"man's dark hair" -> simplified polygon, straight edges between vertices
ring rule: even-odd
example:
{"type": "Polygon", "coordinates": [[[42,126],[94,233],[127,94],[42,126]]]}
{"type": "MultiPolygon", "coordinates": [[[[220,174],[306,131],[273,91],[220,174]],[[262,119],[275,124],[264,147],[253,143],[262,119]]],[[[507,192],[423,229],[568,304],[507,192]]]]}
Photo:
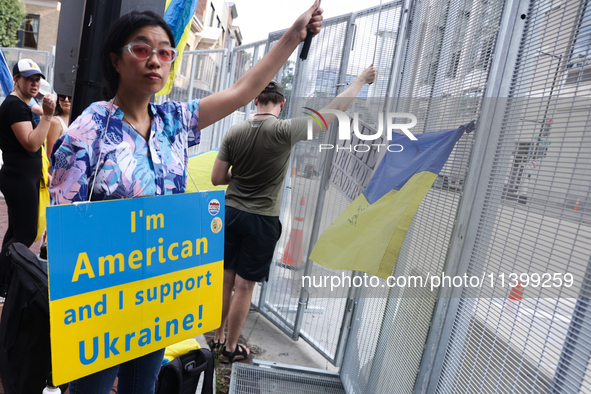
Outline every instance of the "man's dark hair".
{"type": "Polygon", "coordinates": [[[277,93],[271,92],[262,92],[257,97],[259,104],[265,105],[271,102],[274,104],[279,104],[283,102],[284,98],[283,96],[277,93]]]}
{"type": "Polygon", "coordinates": [[[151,11],[132,11],[116,20],[112,25],[102,47],[100,61],[103,80],[103,95],[104,99],[108,100],[115,96],[118,89],[119,81],[119,75],[113,66],[110,57],[110,53],[115,53],[119,55],[123,46],[130,35],[137,30],[146,26],[159,26],[164,29],[173,47],[175,46],[175,40],[171,29],[161,16],[151,11]]]}

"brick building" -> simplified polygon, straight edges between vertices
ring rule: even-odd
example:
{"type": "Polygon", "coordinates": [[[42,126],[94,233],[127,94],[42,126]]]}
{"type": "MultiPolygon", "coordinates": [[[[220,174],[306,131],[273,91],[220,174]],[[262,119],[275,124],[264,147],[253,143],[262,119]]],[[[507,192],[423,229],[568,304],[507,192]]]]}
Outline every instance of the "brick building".
{"type": "Polygon", "coordinates": [[[57,0],[20,0],[25,6],[27,15],[23,24],[23,29],[18,32],[19,42],[16,47],[46,51],[50,51],[52,46],[56,46],[60,11],[61,7],[61,1],[57,0]]]}

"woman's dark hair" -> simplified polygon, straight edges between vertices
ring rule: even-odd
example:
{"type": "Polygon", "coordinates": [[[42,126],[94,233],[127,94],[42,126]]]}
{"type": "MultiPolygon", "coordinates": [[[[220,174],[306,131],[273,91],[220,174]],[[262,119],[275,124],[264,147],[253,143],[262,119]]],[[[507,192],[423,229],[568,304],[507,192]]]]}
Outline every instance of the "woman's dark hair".
{"type": "Polygon", "coordinates": [[[61,116],[63,114],[63,110],[61,106],[60,105],[60,99],[56,100],[56,106],[54,112],[54,116],[61,116]]]}
{"type": "Polygon", "coordinates": [[[131,34],[137,30],[146,26],[159,26],[164,29],[173,47],[175,46],[175,42],[173,33],[169,26],[161,16],[151,11],[133,11],[117,19],[112,25],[102,47],[100,61],[103,80],[103,95],[104,99],[108,100],[115,96],[118,89],[119,81],[119,75],[113,66],[110,57],[110,53],[114,53],[119,54],[126,41],[131,34]]]}

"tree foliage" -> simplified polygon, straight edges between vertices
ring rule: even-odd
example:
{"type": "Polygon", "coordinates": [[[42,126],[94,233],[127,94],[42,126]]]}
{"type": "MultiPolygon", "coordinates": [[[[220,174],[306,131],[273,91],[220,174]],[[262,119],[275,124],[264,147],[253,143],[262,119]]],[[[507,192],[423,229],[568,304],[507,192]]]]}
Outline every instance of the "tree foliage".
{"type": "Polygon", "coordinates": [[[14,47],[18,42],[17,33],[21,26],[26,15],[24,5],[17,0],[0,0],[0,47],[14,47]]]}

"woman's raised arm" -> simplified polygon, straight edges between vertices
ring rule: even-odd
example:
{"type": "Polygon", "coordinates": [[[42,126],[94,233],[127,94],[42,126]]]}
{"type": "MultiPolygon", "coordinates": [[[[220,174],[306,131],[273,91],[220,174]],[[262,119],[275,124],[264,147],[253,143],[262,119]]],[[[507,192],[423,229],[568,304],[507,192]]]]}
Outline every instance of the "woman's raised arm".
{"type": "Polygon", "coordinates": [[[199,128],[203,129],[233,112],[237,109],[247,104],[257,96],[273,78],[285,63],[291,54],[306,37],[308,28],[316,35],[322,26],[322,9],[318,8],[319,0],[316,0],[310,9],[301,15],[266,55],[253,67],[247,72],[230,88],[201,99],[199,103],[199,128]]]}

